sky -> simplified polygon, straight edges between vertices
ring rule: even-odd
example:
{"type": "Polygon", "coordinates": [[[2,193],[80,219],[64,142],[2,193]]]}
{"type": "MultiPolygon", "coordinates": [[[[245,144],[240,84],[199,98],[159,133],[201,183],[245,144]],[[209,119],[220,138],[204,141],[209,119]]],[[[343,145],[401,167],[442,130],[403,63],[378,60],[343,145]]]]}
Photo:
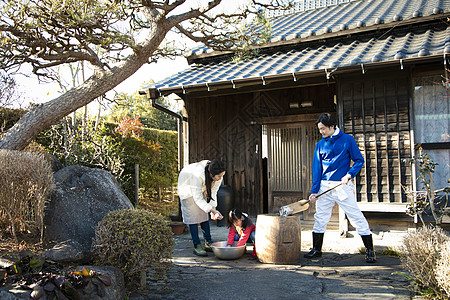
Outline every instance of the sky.
{"type": "MultiPolygon", "coordinates": [[[[179,57],[175,59],[159,59],[158,62],[143,65],[136,73],[116,87],[113,92],[107,93],[107,97],[113,97],[114,92],[131,94],[137,91],[142,87],[143,83],[152,80],[156,82],[160,81],[189,67],[187,60],[183,57],[179,57]]],[[[61,89],[57,83],[45,83],[39,82],[34,76],[27,76],[17,75],[15,78],[18,84],[18,89],[21,96],[21,108],[25,107],[30,103],[43,103],[51,100],[60,95],[61,89]]],[[[226,11],[234,10],[248,0],[223,0],[222,4],[218,7],[226,11]]],[[[211,0],[188,0],[184,5],[193,7],[200,3],[204,3],[211,0]]],[[[70,72],[68,70],[66,80],[71,80],[70,72]]],[[[32,72],[27,72],[26,67],[21,70],[26,74],[32,72]]]]}

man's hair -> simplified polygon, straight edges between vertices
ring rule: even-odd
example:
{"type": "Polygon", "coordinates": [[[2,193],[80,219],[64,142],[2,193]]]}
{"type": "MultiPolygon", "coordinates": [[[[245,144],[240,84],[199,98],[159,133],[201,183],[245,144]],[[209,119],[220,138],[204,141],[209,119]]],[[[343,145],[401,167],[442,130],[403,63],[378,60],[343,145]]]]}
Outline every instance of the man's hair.
{"type": "Polygon", "coordinates": [[[322,113],[319,117],[315,124],[321,123],[326,126],[329,127],[333,126],[334,128],[337,124],[336,118],[331,114],[329,113],[322,113]]]}

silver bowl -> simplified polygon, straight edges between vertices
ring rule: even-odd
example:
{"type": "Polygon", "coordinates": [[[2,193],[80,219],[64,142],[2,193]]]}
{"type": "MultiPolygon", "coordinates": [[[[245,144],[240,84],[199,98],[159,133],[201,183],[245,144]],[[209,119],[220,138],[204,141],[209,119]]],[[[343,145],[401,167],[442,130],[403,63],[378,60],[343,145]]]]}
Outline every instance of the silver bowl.
{"type": "Polygon", "coordinates": [[[236,246],[237,243],[234,243],[233,247],[227,247],[227,241],[222,241],[220,242],[216,242],[211,245],[215,256],[220,259],[227,260],[231,260],[240,258],[245,252],[246,251],[246,247],[245,245],[237,247],[236,246]]]}

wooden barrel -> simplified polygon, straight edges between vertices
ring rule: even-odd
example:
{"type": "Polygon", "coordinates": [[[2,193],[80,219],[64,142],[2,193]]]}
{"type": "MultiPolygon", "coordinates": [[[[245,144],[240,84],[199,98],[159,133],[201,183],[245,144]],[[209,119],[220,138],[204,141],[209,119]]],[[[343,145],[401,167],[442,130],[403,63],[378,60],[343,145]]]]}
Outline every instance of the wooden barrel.
{"type": "Polygon", "coordinates": [[[259,261],[263,263],[284,264],[294,264],[300,262],[301,248],[301,232],[300,217],[297,215],[282,217],[277,214],[263,214],[257,216],[256,223],[255,241],[256,253],[259,261]]]}

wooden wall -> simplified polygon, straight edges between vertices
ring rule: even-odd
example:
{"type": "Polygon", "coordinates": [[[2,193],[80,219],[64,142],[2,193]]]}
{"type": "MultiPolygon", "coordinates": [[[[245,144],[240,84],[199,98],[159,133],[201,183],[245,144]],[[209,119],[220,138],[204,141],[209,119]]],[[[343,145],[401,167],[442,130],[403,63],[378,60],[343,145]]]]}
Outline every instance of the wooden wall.
{"type": "Polygon", "coordinates": [[[411,167],[406,159],[411,158],[410,115],[410,95],[409,72],[386,71],[378,74],[359,76],[340,76],[338,82],[338,90],[339,108],[338,115],[344,132],[353,135],[365,159],[365,164],[357,179],[357,198],[362,206],[373,204],[378,205],[378,209],[367,209],[371,210],[383,210],[390,211],[393,205],[406,203],[407,199],[400,185],[411,187],[412,183],[411,167]]]}
{"type": "Polygon", "coordinates": [[[259,208],[262,207],[260,163],[261,163],[260,154],[256,147],[261,147],[261,128],[252,124],[251,119],[253,108],[253,94],[234,95],[188,99],[185,101],[189,119],[189,161],[194,162],[206,159],[220,158],[225,164],[227,172],[224,178],[224,183],[232,187],[234,195],[234,206],[252,215],[259,213],[259,208]]]}
{"type": "Polygon", "coordinates": [[[261,124],[290,124],[303,121],[316,116],[322,112],[337,112],[338,121],[343,131],[354,136],[366,162],[356,181],[358,202],[368,211],[404,211],[404,206],[407,201],[400,185],[412,186],[411,168],[406,159],[411,158],[410,131],[410,87],[408,71],[391,71],[382,73],[347,75],[336,76],[336,85],[332,84],[312,85],[307,87],[289,87],[270,90],[251,91],[247,93],[214,96],[214,91],[198,95],[188,95],[184,97],[186,110],[189,120],[189,162],[218,158],[225,162],[227,170],[224,182],[232,187],[234,194],[234,205],[254,216],[263,212],[263,188],[261,124]],[[314,105],[308,108],[291,108],[288,103],[312,100],[314,105]],[[338,106],[336,110],[335,99],[338,106]]]}
{"type": "Polygon", "coordinates": [[[302,121],[303,116],[314,116],[313,123],[320,111],[335,111],[335,106],[333,102],[334,84],[330,85],[316,85],[305,87],[278,88],[272,90],[216,96],[212,93],[207,93],[194,97],[189,95],[185,97],[185,107],[189,120],[189,162],[218,158],[222,160],[226,165],[227,172],[224,179],[224,183],[232,187],[234,195],[234,206],[240,208],[253,216],[263,212],[263,183],[261,148],[262,150],[262,124],[277,124],[302,121]],[[289,102],[313,101],[315,106],[306,108],[289,108],[289,102]]]}

